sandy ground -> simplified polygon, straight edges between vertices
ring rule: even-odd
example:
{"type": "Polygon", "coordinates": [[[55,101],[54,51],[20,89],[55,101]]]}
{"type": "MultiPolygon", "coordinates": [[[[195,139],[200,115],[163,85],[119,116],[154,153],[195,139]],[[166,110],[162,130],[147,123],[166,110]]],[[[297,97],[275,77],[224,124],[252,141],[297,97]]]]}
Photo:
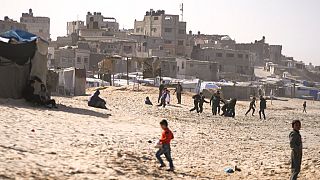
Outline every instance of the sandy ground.
{"type": "Polygon", "coordinates": [[[187,111],[191,108],[192,102],[190,95],[183,95],[183,105],[175,105],[177,99],[173,98],[172,106],[165,108],[144,105],[144,98],[149,95],[154,104],[157,98],[157,88],[144,88],[139,92],[135,92],[130,89],[109,87],[102,91],[102,97],[106,98],[111,111],[91,108],[87,107],[87,96],[69,98],[63,97],[54,97],[60,105],[58,109],[48,109],[32,107],[20,100],[10,100],[0,99],[0,179],[225,179],[229,180],[240,179],[289,179],[289,168],[290,150],[288,142],[288,135],[291,130],[291,120],[300,119],[303,125],[301,132],[304,144],[301,180],[320,180],[320,102],[308,102],[308,114],[302,114],[302,100],[274,101],[272,106],[268,101],[267,121],[262,121],[256,116],[243,116],[250,102],[238,102],[237,107],[237,115],[235,119],[216,116],[212,117],[210,105],[205,104],[205,112],[200,115],[187,111]],[[158,139],[161,133],[158,122],[163,118],[168,119],[170,127],[176,136],[172,143],[172,154],[176,169],[176,173],[169,173],[163,170],[159,170],[154,156],[156,149],[146,141],[158,139]],[[242,170],[229,175],[225,173],[223,169],[236,166],[242,170]]]}

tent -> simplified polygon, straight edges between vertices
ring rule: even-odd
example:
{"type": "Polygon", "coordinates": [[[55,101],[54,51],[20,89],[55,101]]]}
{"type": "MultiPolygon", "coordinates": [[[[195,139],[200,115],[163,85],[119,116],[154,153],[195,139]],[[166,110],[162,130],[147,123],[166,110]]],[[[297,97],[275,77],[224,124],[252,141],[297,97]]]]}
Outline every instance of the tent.
{"type": "MultiPolygon", "coordinates": [[[[45,83],[46,82],[47,66],[47,57],[48,43],[35,35],[21,30],[11,30],[0,35],[0,98],[22,98],[22,93],[28,81],[34,77],[36,77],[45,83]]],[[[40,87],[40,82],[36,86],[35,94],[39,93],[40,87]]]]}

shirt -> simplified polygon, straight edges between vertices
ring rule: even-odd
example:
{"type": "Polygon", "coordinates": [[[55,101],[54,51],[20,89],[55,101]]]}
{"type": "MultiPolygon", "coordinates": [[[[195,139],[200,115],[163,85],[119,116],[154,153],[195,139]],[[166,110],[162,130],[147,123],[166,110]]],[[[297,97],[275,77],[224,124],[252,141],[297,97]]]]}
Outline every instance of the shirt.
{"type": "Polygon", "coordinates": [[[161,136],[160,141],[161,144],[170,144],[170,142],[173,138],[174,140],[174,137],[172,132],[169,128],[165,128],[167,129],[164,129],[161,136]]]}

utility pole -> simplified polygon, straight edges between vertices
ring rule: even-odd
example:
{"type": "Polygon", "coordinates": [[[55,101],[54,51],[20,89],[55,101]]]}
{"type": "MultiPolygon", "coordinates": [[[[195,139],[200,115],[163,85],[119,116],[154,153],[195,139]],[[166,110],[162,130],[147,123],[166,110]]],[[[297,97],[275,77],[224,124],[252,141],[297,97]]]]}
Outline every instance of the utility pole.
{"type": "Polygon", "coordinates": [[[129,67],[128,62],[129,58],[127,57],[126,56],[127,66],[127,85],[129,85],[129,68],[128,70],[129,67]]]}

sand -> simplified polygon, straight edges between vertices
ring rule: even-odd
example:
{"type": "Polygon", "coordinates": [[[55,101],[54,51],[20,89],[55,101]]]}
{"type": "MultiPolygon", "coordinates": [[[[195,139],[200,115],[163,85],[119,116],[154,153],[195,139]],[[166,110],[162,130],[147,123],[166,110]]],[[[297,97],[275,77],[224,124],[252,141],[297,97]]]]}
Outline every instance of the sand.
{"type": "Polygon", "coordinates": [[[289,101],[274,101],[272,106],[268,100],[267,121],[259,120],[257,112],[255,117],[244,115],[249,103],[244,101],[237,104],[237,115],[235,119],[216,116],[212,116],[210,106],[205,103],[205,112],[200,115],[188,111],[192,104],[191,94],[183,94],[183,105],[176,105],[176,99],[172,97],[172,104],[166,108],[144,105],[144,98],[149,95],[152,101],[156,104],[157,94],[157,88],[141,87],[141,91],[137,92],[128,87],[109,87],[101,92],[102,97],[106,98],[110,110],[95,109],[87,106],[88,96],[74,97],[54,97],[60,105],[58,109],[47,109],[30,106],[21,100],[12,100],[0,99],[0,179],[167,179],[280,179],[289,179],[290,173],[289,163],[290,153],[288,135],[291,130],[291,120],[298,119],[302,120],[303,155],[302,170],[299,179],[306,180],[320,180],[320,123],[319,114],[320,102],[308,101],[307,114],[302,113],[302,100],[296,99],[286,99],[289,101]],[[173,174],[159,169],[154,155],[157,149],[147,142],[157,140],[161,133],[158,122],[163,118],[168,119],[169,125],[176,137],[172,142],[172,154],[176,170],[173,174]],[[234,168],[236,164],[242,171],[231,174],[225,174],[224,169],[229,167],[234,168]]]}

